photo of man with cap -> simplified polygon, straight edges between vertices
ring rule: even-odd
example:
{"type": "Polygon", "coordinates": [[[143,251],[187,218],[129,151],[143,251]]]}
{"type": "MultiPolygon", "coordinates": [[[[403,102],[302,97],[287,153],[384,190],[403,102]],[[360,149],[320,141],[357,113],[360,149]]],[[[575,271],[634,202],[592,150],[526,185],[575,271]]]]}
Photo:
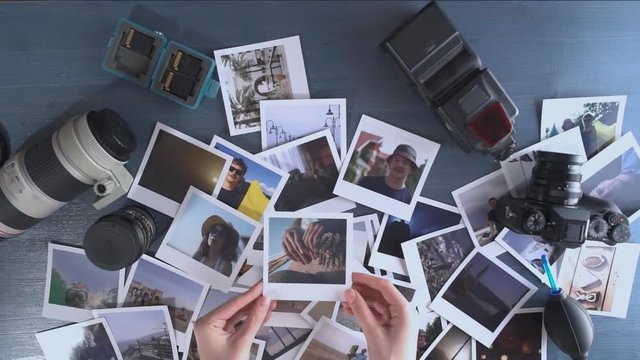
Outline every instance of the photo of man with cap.
{"type": "Polygon", "coordinates": [[[408,204],[412,202],[413,192],[407,187],[405,183],[408,177],[418,169],[416,162],[416,151],[412,146],[405,144],[400,144],[395,149],[392,154],[387,157],[386,161],[388,169],[387,174],[382,176],[365,176],[358,181],[357,185],[361,186],[367,189],[408,204]]]}

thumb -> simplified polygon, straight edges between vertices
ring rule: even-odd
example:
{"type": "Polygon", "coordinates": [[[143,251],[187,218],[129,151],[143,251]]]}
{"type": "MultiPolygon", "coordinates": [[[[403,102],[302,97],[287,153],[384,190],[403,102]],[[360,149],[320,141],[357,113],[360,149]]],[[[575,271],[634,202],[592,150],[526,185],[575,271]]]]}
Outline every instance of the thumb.
{"type": "Polygon", "coordinates": [[[377,331],[377,322],[369,307],[359,292],[353,289],[347,289],[345,295],[346,303],[350,306],[355,317],[358,322],[362,328],[364,333],[374,334],[373,332],[377,331]]]}
{"type": "Polygon", "coordinates": [[[246,340],[250,342],[255,336],[258,331],[263,324],[268,314],[270,308],[271,300],[265,296],[261,296],[254,304],[249,314],[244,322],[240,327],[232,336],[238,341],[246,340]]]}

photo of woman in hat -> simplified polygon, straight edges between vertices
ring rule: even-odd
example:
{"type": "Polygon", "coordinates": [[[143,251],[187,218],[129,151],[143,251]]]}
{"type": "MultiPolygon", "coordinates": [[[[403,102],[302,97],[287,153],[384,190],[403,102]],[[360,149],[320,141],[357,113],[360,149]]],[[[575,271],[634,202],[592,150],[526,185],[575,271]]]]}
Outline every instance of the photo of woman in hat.
{"type": "Polygon", "coordinates": [[[227,222],[217,215],[213,215],[206,219],[201,228],[202,240],[197,250],[192,258],[226,276],[231,276],[233,265],[237,260],[237,250],[239,242],[239,235],[231,223],[227,222]]]}

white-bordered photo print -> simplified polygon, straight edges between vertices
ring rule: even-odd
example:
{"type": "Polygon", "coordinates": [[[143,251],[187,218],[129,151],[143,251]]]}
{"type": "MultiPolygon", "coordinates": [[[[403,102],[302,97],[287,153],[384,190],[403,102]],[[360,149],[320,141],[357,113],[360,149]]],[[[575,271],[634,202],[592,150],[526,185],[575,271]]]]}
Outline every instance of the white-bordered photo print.
{"type": "Polygon", "coordinates": [[[307,318],[302,315],[305,310],[309,307],[312,301],[288,300],[278,300],[270,318],[263,326],[284,327],[293,327],[300,328],[307,327],[311,325],[307,319],[307,318]]]}
{"type": "Polygon", "coordinates": [[[219,180],[222,173],[227,171],[231,164],[232,157],[205,144],[187,135],[181,133],[161,123],[157,123],[136,176],[129,192],[128,197],[172,217],[176,214],[191,185],[208,194],[216,194],[223,184],[219,180]]]}
{"type": "Polygon", "coordinates": [[[341,212],[354,208],[356,204],[351,201],[340,197],[334,194],[334,188],[338,179],[338,171],[340,164],[340,159],[329,130],[324,130],[265,151],[257,155],[276,167],[289,173],[289,179],[273,207],[277,211],[287,211],[291,212],[300,210],[326,212],[341,212]]]}
{"type": "Polygon", "coordinates": [[[399,218],[409,220],[438,151],[440,146],[439,144],[366,115],[362,115],[340,173],[334,192],[338,195],[399,218]]]}
{"type": "Polygon", "coordinates": [[[265,296],[278,300],[296,300],[339,301],[343,300],[344,293],[351,285],[352,264],[353,260],[352,252],[353,218],[351,213],[305,213],[302,218],[300,213],[266,213],[264,220],[264,256],[263,279],[265,296]]]}
{"type": "Polygon", "coordinates": [[[112,333],[124,360],[136,360],[143,356],[152,356],[156,359],[165,360],[178,360],[177,346],[171,320],[166,306],[149,306],[147,307],[121,308],[113,309],[93,310],[94,317],[105,319],[112,333]]]}
{"type": "Polygon", "coordinates": [[[355,359],[368,359],[368,347],[363,334],[351,330],[324,317],[323,317],[314,328],[294,360],[332,360],[355,359]]]}
{"type": "Polygon", "coordinates": [[[129,307],[159,305],[164,305],[168,307],[175,333],[176,342],[179,349],[186,345],[185,341],[188,340],[185,336],[189,324],[194,321],[199,313],[210,285],[193,278],[183,272],[147,255],[143,255],[137,262],[132,265],[125,287],[125,293],[120,297],[119,302],[124,307],[129,307]]]}
{"type": "Polygon", "coordinates": [[[230,168],[224,172],[224,179],[218,193],[217,198],[226,204],[255,220],[260,221],[268,206],[273,204],[280,194],[288,179],[287,173],[239,147],[215,135],[210,146],[221,151],[233,158],[230,168]]]}
{"type": "Polygon", "coordinates": [[[416,349],[416,360],[420,359],[427,350],[436,340],[446,326],[446,321],[438,314],[425,308],[413,314],[416,318],[418,329],[416,349]]]}
{"type": "Polygon", "coordinates": [[[247,256],[249,250],[252,246],[260,230],[259,223],[211,196],[195,188],[191,187],[156,254],[157,257],[217,289],[226,290],[231,286],[247,256]]]}
{"type": "Polygon", "coordinates": [[[120,285],[124,280],[125,270],[109,271],[97,267],[87,258],[83,249],[52,243],[48,243],[48,249],[47,272],[42,314],[43,317],[75,322],[93,319],[91,309],[116,308],[120,289],[120,285]]]}
{"type": "Polygon", "coordinates": [[[628,132],[619,139],[585,163],[582,167],[582,190],[585,194],[611,201],[629,218],[629,222],[632,222],[640,217],[640,171],[640,147],[632,133],[628,132]]]}
{"type": "Polygon", "coordinates": [[[369,219],[360,217],[361,218],[354,218],[353,225],[353,238],[352,253],[354,260],[353,272],[358,272],[368,274],[372,273],[367,268],[368,259],[371,255],[371,246],[373,242],[373,233],[371,227],[371,223],[369,219]]]}
{"type": "Polygon", "coordinates": [[[343,161],[347,146],[346,99],[300,99],[298,100],[268,100],[260,102],[261,134],[262,149],[266,150],[325,129],[329,129],[336,145],[340,157],[343,161]]]}
{"type": "Polygon", "coordinates": [[[579,128],[586,153],[589,158],[596,154],[621,136],[623,124],[623,119],[627,96],[607,96],[553,99],[544,99],[542,106],[540,137],[541,141],[576,127],[579,128]]]}
{"type": "Polygon", "coordinates": [[[496,210],[498,199],[510,192],[502,170],[497,170],[470,183],[452,192],[453,197],[470,234],[478,246],[483,246],[493,241],[503,228],[502,224],[496,222],[496,210]]]}
{"type": "Polygon", "coordinates": [[[252,344],[250,349],[249,360],[260,360],[262,359],[266,344],[266,342],[262,340],[257,339],[253,339],[252,344]]]}
{"type": "Polygon", "coordinates": [[[561,258],[566,248],[551,245],[535,235],[519,234],[505,228],[500,233],[495,239],[495,242],[499,244],[545,284],[549,285],[547,276],[542,265],[542,256],[545,255],[550,263],[552,273],[556,276],[558,267],[558,262],[561,258]]]}
{"type": "Polygon", "coordinates": [[[437,294],[457,268],[474,248],[474,244],[464,225],[460,224],[403,243],[402,247],[409,275],[413,283],[418,287],[426,286],[431,299],[437,294]]]}
{"type": "Polygon", "coordinates": [[[640,249],[637,244],[618,244],[613,247],[599,242],[587,241],[582,247],[574,249],[567,249],[560,264],[559,274],[557,278],[557,285],[568,295],[574,298],[591,314],[598,315],[625,318],[628,310],[638,257],[640,249]]]}
{"type": "Polygon", "coordinates": [[[475,249],[465,260],[452,275],[430,304],[430,308],[489,348],[495,339],[515,313],[535,292],[538,288],[502,262],[494,258],[486,256],[484,249],[475,249]]]}
{"type": "Polygon", "coordinates": [[[381,221],[381,227],[376,237],[370,261],[370,265],[403,275],[409,275],[406,268],[404,255],[402,251],[401,244],[405,242],[461,223],[461,216],[457,208],[431,199],[420,197],[408,221],[386,214],[381,221]]]}
{"type": "Polygon", "coordinates": [[[450,323],[442,331],[431,344],[426,351],[423,352],[419,360],[472,360],[472,343],[473,339],[467,333],[450,323]]]}
{"type": "Polygon", "coordinates": [[[502,330],[490,348],[488,348],[476,341],[472,343],[473,360],[504,359],[543,360],[547,360],[547,339],[546,332],[543,325],[543,308],[523,308],[518,311],[502,330]]]}
{"type": "Polygon", "coordinates": [[[335,321],[340,303],[341,302],[323,301],[312,301],[310,305],[303,311],[301,315],[310,323],[315,325],[323,317],[325,317],[335,321]]]}
{"type": "Polygon", "coordinates": [[[313,329],[310,327],[301,328],[289,327],[276,327],[262,326],[254,338],[265,341],[265,349],[262,360],[293,360],[313,329]]]}
{"type": "Polygon", "coordinates": [[[288,99],[302,99],[309,98],[309,91],[299,35],[280,39],[231,48],[215,50],[214,54],[229,131],[232,136],[260,131],[260,101],[265,100],[288,99]]]}
{"type": "Polygon", "coordinates": [[[42,349],[46,359],[90,359],[93,353],[99,352],[103,358],[112,359],[123,360],[112,333],[109,327],[104,319],[92,319],[87,321],[36,333],[36,337],[39,344],[42,349]]]}
{"type": "Polygon", "coordinates": [[[542,141],[519,151],[511,155],[506,160],[499,162],[512,196],[518,198],[525,198],[527,194],[527,188],[529,185],[533,169],[536,164],[535,151],[545,151],[577,155],[586,160],[586,155],[582,143],[582,139],[578,128],[574,128],[558,135],[542,141]]]}

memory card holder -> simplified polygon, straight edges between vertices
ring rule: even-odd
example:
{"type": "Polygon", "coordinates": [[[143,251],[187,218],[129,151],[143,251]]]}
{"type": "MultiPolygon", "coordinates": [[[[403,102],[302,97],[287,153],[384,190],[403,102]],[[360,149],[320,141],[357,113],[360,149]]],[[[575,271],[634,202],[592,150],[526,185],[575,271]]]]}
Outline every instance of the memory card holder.
{"type": "Polygon", "coordinates": [[[191,109],[197,108],[205,96],[213,99],[219,91],[219,83],[212,78],[215,67],[215,61],[211,58],[186,46],[167,39],[162,33],[151,30],[122,17],[108,43],[108,50],[102,66],[105,70],[139,85],[148,88],[160,95],[191,109]]]}

